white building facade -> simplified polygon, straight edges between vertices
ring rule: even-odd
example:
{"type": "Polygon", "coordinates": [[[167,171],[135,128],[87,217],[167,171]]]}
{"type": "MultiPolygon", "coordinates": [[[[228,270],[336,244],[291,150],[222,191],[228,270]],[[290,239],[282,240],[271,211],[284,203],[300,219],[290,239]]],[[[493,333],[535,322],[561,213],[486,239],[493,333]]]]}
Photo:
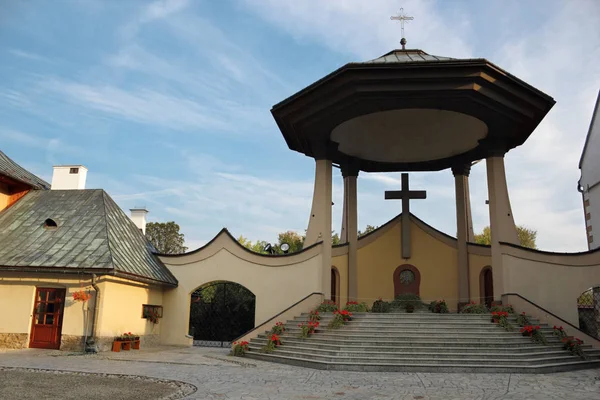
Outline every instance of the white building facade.
{"type": "Polygon", "coordinates": [[[584,214],[588,245],[590,250],[600,247],[600,91],[599,93],[580,161],[579,166],[581,173],[581,177],[578,184],[578,190],[582,193],[584,214]]]}

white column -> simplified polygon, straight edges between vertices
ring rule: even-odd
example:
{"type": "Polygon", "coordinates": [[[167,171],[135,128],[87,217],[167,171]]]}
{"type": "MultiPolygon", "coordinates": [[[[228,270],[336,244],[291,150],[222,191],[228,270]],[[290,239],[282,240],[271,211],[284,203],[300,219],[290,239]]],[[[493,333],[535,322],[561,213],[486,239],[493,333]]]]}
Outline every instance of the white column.
{"type": "Polygon", "coordinates": [[[489,200],[492,264],[494,295],[495,300],[501,300],[501,296],[505,293],[505,272],[503,268],[501,251],[499,242],[505,242],[518,244],[518,236],[512,213],[507,186],[504,164],[504,155],[494,155],[486,159],[489,200]]]}
{"type": "Polygon", "coordinates": [[[467,243],[469,239],[469,226],[472,227],[469,203],[468,178],[470,170],[470,163],[453,167],[452,170],[455,180],[456,211],[457,231],[458,274],[458,302],[459,308],[464,304],[470,302],[469,277],[469,263],[467,243]]]}
{"type": "Polygon", "coordinates": [[[342,173],[344,181],[344,200],[343,211],[342,232],[341,243],[348,243],[348,301],[356,301],[358,296],[357,247],[358,231],[357,216],[357,183],[358,169],[342,166],[342,173]]]}
{"type": "Polygon", "coordinates": [[[331,298],[331,257],[332,251],[331,246],[332,220],[331,222],[332,210],[332,161],[325,159],[316,159],[315,182],[311,212],[304,247],[307,247],[319,242],[323,243],[321,255],[321,273],[320,286],[325,299],[331,298]]]}

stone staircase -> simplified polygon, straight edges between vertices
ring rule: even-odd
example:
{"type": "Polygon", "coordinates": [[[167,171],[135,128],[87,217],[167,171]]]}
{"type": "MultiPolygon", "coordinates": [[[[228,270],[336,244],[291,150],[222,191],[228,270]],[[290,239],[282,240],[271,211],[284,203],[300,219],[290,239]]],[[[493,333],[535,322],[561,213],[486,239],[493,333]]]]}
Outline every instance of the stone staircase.
{"type": "Polygon", "coordinates": [[[319,330],[308,339],[300,338],[299,323],[307,321],[308,315],[304,314],[286,323],[286,331],[281,337],[283,344],[272,353],[262,353],[261,348],[267,343],[267,333],[263,334],[250,341],[247,357],[262,360],[318,369],[350,371],[445,372],[515,373],[544,373],[600,367],[600,350],[592,349],[588,343],[583,345],[588,359],[583,360],[563,349],[559,339],[554,337],[552,328],[533,320],[531,324],[540,325],[549,345],[536,344],[531,339],[520,334],[514,316],[508,319],[515,328],[514,332],[508,332],[490,321],[490,315],[462,314],[437,314],[426,312],[412,313],[355,313],[352,321],[338,329],[328,329],[327,326],[332,317],[332,313],[323,313],[319,330]]]}

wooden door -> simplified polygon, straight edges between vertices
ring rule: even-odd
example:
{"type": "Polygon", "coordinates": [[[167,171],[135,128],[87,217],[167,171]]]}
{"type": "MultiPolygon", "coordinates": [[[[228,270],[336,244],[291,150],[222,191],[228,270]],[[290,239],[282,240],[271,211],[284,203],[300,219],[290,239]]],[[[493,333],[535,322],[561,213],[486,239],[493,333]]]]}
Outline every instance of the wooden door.
{"type": "Polygon", "coordinates": [[[483,276],[484,284],[484,301],[487,307],[490,308],[492,303],[494,299],[493,286],[493,274],[491,268],[487,268],[484,272],[484,278],[483,276]]]}
{"type": "Polygon", "coordinates": [[[36,288],[36,292],[34,305],[32,326],[29,347],[33,348],[60,349],[61,334],[65,294],[65,289],[49,288],[36,288]]]}
{"type": "Polygon", "coordinates": [[[405,264],[398,267],[393,273],[394,291],[394,295],[395,297],[402,294],[413,294],[420,295],[420,281],[421,279],[419,270],[411,264],[405,264]]]}

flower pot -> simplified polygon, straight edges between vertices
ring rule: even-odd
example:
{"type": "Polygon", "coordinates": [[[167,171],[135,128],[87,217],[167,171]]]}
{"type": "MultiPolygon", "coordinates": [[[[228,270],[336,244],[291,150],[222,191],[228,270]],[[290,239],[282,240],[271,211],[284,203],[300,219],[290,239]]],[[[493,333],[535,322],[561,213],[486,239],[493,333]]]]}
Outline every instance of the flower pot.
{"type": "Polygon", "coordinates": [[[406,312],[409,313],[413,313],[414,311],[414,306],[412,305],[407,305],[405,308],[406,312]]]}

